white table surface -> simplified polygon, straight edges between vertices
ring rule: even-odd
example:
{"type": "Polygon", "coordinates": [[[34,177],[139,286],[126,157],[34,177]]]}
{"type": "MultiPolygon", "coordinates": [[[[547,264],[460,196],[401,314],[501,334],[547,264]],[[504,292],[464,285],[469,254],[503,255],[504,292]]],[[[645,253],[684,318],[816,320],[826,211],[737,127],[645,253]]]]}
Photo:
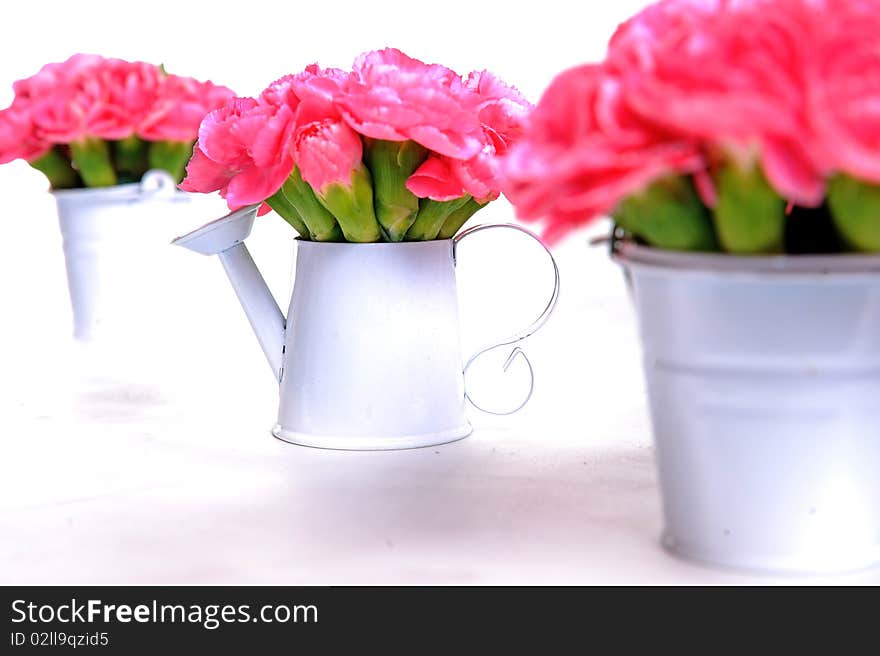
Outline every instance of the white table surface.
{"type": "MultiPolygon", "coordinates": [[[[532,403],[517,416],[498,418],[471,412],[475,433],[463,441],[439,447],[397,452],[339,452],[297,447],[275,440],[269,433],[277,403],[273,381],[217,263],[192,255],[200,302],[212,316],[204,316],[204,338],[197,343],[139,344],[161,364],[142,379],[119,359],[101,363],[69,338],[69,313],[60,240],[50,199],[7,185],[6,243],[0,263],[3,294],[0,363],[0,583],[405,584],[571,583],[590,584],[687,583],[880,583],[880,571],[823,579],[769,579],[713,570],[674,559],[659,548],[659,502],[635,330],[619,272],[603,253],[576,239],[557,250],[564,286],[556,317],[525,346],[535,366],[536,388],[532,403]]],[[[284,293],[290,234],[280,220],[268,216],[253,237],[253,250],[276,291],[284,293]]],[[[504,293],[483,289],[462,300],[464,345],[500,330],[481,310],[488,301],[506,303],[534,291],[511,271],[504,275],[519,281],[504,293]]],[[[505,261],[502,253],[471,259],[491,268],[505,261]]],[[[500,203],[484,219],[503,220],[509,210],[500,203]]],[[[519,319],[541,309],[537,295],[519,319]]]]}

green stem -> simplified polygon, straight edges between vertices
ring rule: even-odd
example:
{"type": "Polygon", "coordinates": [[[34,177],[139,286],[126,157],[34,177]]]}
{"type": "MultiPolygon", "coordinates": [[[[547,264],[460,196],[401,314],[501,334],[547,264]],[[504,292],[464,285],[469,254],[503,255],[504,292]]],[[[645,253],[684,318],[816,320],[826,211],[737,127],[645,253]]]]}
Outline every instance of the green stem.
{"type": "Polygon", "coordinates": [[[280,188],[274,195],[266,199],[266,203],[298,232],[301,238],[306,240],[310,240],[310,234],[307,227],[299,213],[286,197],[280,188]]]}
{"type": "Polygon", "coordinates": [[[716,182],[718,194],[718,202],[714,212],[715,225],[721,245],[726,252],[743,254],[780,253],[784,251],[786,201],[772,188],[758,165],[754,164],[745,168],[729,163],[718,171],[716,182]]]}
{"type": "Polygon", "coordinates": [[[72,166],[70,161],[61,153],[59,147],[55,146],[40,157],[28,163],[33,167],[42,172],[49,180],[52,189],[66,189],[80,187],[82,184],[78,175],[72,166]]]}
{"type": "Polygon", "coordinates": [[[437,201],[426,198],[420,199],[418,216],[404,238],[408,241],[426,241],[436,239],[447,219],[455,212],[465,206],[471,198],[468,194],[459,198],[448,201],[437,201]]]}
{"type": "Polygon", "coordinates": [[[372,181],[369,170],[363,166],[358,166],[352,173],[350,186],[339,183],[332,184],[320,193],[316,194],[321,203],[337,220],[346,240],[350,242],[365,243],[381,241],[383,236],[374,212],[372,181]]]}
{"type": "Polygon", "coordinates": [[[836,228],[850,246],[859,251],[874,252],[880,251],[880,186],[864,183],[842,173],[831,178],[828,187],[828,202],[836,228]]]}
{"type": "Polygon", "coordinates": [[[691,180],[683,176],[668,176],[655,181],[646,189],[623,200],[613,212],[613,218],[619,226],[657,248],[685,251],[718,251],[717,242],[708,210],[698,196],[691,180]]]}
{"type": "Polygon", "coordinates": [[[148,145],[135,135],[113,142],[113,151],[116,167],[120,174],[125,174],[131,182],[140,180],[149,167],[148,145]]]}
{"type": "Polygon", "coordinates": [[[289,204],[293,207],[307,227],[308,232],[314,241],[345,241],[342,232],[334,217],[319,201],[311,187],[303,180],[298,168],[295,168],[281,188],[281,192],[289,204]]]}
{"type": "Polygon", "coordinates": [[[388,241],[401,241],[416,219],[419,209],[419,198],[406,188],[406,181],[423,162],[427,156],[427,149],[413,141],[394,142],[383,140],[367,140],[364,158],[372,176],[374,193],[374,204],[376,217],[388,241]]]}
{"type": "Polygon", "coordinates": [[[451,213],[443,224],[437,236],[438,239],[451,239],[467,221],[478,211],[487,205],[488,203],[481,204],[470,197],[466,204],[451,213]]]}
{"type": "Polygon", "coordinates": [[[162,169],[168,172],[176,182],[180,182],[184,177],[186,165],[193,153],[193,142],[156,141],[149,144],[149,167],[153,169],[162,169]]]}
{"type": "Polygon", "coordinates": [[[72,160],[73,164],[87,187],[103,187],[117,185],[117,177],[112,163],[108,144],[103,140],[95,138],[86,138],[70,144],[72,160]]]}

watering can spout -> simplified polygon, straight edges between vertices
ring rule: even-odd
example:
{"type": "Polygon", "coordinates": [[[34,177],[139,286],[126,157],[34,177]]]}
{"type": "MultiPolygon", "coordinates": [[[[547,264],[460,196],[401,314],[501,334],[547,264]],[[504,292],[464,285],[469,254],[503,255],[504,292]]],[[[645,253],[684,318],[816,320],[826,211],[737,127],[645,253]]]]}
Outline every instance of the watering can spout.
{"type": "Polygon", "coordinates": [[[252,228],[259,205],[253,205],[235,211],[194,231],[176,239],[172,243],[201,254],[218,256],[276,378],[280,380],[282,373],[285,318],[244,243],[252,228]]]}

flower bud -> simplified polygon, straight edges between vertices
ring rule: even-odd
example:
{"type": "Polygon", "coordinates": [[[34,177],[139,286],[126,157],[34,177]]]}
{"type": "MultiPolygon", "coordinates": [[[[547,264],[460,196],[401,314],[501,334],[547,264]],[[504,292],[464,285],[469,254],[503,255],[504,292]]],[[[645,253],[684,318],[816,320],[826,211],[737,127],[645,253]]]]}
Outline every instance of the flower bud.
{"type": "Polygon", "coordinates": [[[409,241],[424,241],[437,239],[441,229],[449,218],[458,210],[465,206],[471,197],[466,195],[459,198],[447,201],[439,201],[426,198],[419,199],[419,212],[416,220],[406,234],[405,239],[409,241]]]}
{"type": "Polygon", "coordinates": [[[306,224],[297,210],[284,194],[282,189],[279,190],[265,201],[275,212],[296,229],[302,239],[309,240],[310,234],[306,224]]]}
{"type": "Polygon", "coordinates": [[[667,176],[653,183],[641,193],[631,195],[622,201],[614,212],[613,217],[617,224],[625,230],[643,239],[652,246],[666,249],[688,251],[717,251],[717,245],[708,211],[701,201],[690,179],[683,176],[667,176]]]}
{"type": "Polygon", "coordinates": [[[292,206],[305,225],[312,240],[317,241],[343,241],[343,236],[335,217],[320,203],[313,190],[302,178],[300,170],[296,167],[282,186],[280,191],[283,195],[283,199],[292,206]]]}
{"type": "Polygon", "coordinates": [[[714,213],[715,226],[721,246],[726,252],[742,254],[779,253],[784,252],[784,243],[787,202],[771,187],[760,167],[756,164],[742,165],[728,163],[718,171],[716,181],[718,198],[714,213]]]}
{"type": "Polygon", "coordinates": [[[489,203],[480,204],[471,197],[465,204],[450,214],[446,219],[437,236],[438,239],[451,239],[471,217],[478,211],[489,203]]]}
{"type": "Polygon", "coordinates": [[[149,168],[148,144],[136,135],[132,135],[126,138],[116,141],[112,144],[114,161],[121,178],[126,178],[128,182],[138,181],[149,168]]]}
{"type": "Polygon", "coordinates": [[[189,142],[155,141],[150,144],[149,151],[149,166],[153,169],[161,169],[167,171],[176,182],[180,182],[184,176],[186,165],[193,153],[193,144],[189,142]]]}
{"type": "Polygon", "coordinates": [[[880,251],[880,186],[866,183],[844,174],[838,174],[830,180],[828,190],[828,201],[835,226],[845,240],[855,249],[861,251],[876,252],[880,251]]]}
{"type": "Polygon", "coordinates": [[[72,167],[70,162],[60,151],[58,147],[54,147],[41,156],[29,162],[32,167],[44,173],[49,180],[52,189],[62,189],[75,188],[80,186],[80,181],[76,172],[72,167]]]}
{"type": "Polygon", "coordinates": [[[326,118],[321,120],[311,121],[298,129],[293,141],[293,158],[297,165],[302,178],[312,189],[320,202],[335,218],[347,240],[355,242],[371,242],[380,241],[382,236],[374,211],[372,181],[369,170],[362,165],[363,146],[360,136],[344,123],[334,118],[326,118]]]}
{"type": "Polygon", "coordinates": [[[336,219],[347,241],[365,243],[381,241],[382,235],[374,212],[372,182],[369,170],[362,164],[352,170],[349,184],[338,182],[327,185],[322,191],[316,194],[321,203],[336,219]]]}
{"type": "Polygon", "coordinates": [[[70,145],[73,164],[87,187],[95,187],[112,186],[117,184],[117,177],[111,160],[109,146],[104,140],[95,138],[85,138],[72,142],[70,145]]]}
{"type": "Polygon", "coordinates": [[[419,198],[406,187],[407,180],[427,157],[427,149],[413,141],[369,140],[365,152],[365,161],[372,175],[376,217],[389,241],[402,241],[406,233],[415,221],[419,210],[419,198]]]}

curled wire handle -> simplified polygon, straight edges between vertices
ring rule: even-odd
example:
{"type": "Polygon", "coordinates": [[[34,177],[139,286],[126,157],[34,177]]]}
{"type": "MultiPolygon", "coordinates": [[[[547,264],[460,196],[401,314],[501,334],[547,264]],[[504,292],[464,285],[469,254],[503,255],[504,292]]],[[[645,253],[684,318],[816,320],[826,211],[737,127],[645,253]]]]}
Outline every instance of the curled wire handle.
{"type": "Polygon", "coordinates": [[[161,169],[151,169],[143,175],[139,185],[140,198],[167,198],[173,196],[176,190],[176,185],[174,180],[170,174],[166,171],[161,169]]]}
{"type": "Polygon", "coordinates": [[[537,319],[526,328],[508,338],[480,349],[469,358],[462,369],[465,379],[465,398],[477,409],[487,413],[500,416],[513,414],[525,406],[532,396],[534,389],[534,371],[526,353],[517,344],[537,332],[547,321],[554,311],[559,296],[560,282],[559,270],[554,257],[545,244],[532,232],[516,224],[501,223],[497,224],[479,224],[465,230],[454,237],[453,257],[456,258],[456,250],[461,241],[470,235],[486,230],[498,228],[518,231],[530,237],[543,248],[550,260],[554,275],[554,286],[549,300],[537,319]],[[528,368],[529,376],[529,387],[527,395],[516,407],[505,411],[496,411],[487,409],[479,405],[467,391],[466,375],[469,368],[478,358],[490,351],[508,346],[514,346],[501,369],[505,373],[517,358],[521,358],[528,368]]]}

